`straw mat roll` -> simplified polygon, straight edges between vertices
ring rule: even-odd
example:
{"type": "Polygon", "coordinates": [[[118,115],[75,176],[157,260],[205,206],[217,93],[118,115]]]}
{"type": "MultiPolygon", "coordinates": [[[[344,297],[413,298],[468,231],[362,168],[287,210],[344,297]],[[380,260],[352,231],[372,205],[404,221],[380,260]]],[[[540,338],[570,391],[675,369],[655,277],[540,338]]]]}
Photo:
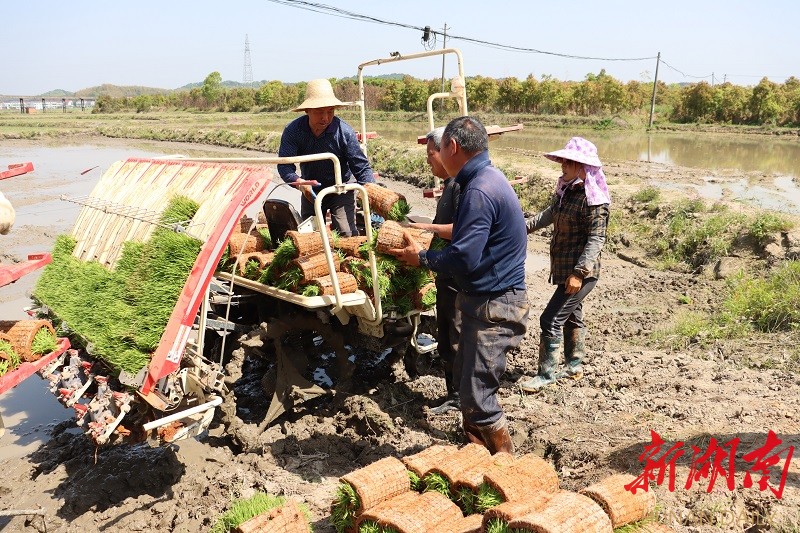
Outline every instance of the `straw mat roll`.
{"type": "Polygon", "coordinates": [[[340,478],[341,482],[349,483],[355,490],[361,504],[359,512],[369,509],[381,502],[399,494],[410,491],[410,481],[405,467],[399,459],[392,457],[386,457],[367,466],[349,473],[340,478]]]}
{"type": "Polygon", "coordinates": [[[651,513],[655,507],[655,495],[652,491],[637,490],[635,495],[625,489],[625,485],[629,484],[635,480],[635,476],[628,474],[617,474],[608,477],[578,492],[589,497],[600,505],[611,519],[614,528],[641,520],[651,513]]]}
{"type": "Polygon", "coordinates": [[[574,492],[562,491],[555,494],[541,510],[523,516],[515,518],[508,522],[509,529],[521,529],[537,533],[612,533],[613,529],[610,519],[599,505],[586,496],[574,492]]]}
{"type": "Polygon", "coordinates": [[[457,447],[450,445],[440,445],[436,444],[429,447],[415,454],[401,458],[407,469],[415,473],[421,478],[428,474],[434,466],[438,464],[450,455],[457,451],[457,447]]]}

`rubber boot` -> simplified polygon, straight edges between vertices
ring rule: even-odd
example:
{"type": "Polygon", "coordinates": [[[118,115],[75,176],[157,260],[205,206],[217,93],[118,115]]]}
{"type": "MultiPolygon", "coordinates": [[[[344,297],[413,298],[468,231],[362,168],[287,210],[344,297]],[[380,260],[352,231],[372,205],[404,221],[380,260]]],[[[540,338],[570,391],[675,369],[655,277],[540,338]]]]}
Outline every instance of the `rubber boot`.
{"type": "Polygon", "coordinates": [[[463,428],[465,436],[465,443],[473,443],[482,445],[488,448],[486,442],[484,442],[481,430],[478,426],[469,422],[465,421],[463,423],[463,428]]]}
{"type": "Polygon", "coordinates": [[[565,367],[564,371],[560,373],[558,377],[568,377],[577,380],[582,378],[583,374],[583,368],[582,363],[585,356],[585,328],[564,328],[564,351],[565,367]]]}
{"type": "Polygon", "coordinates": [[[486,426],[480,426],[479,429],[484,442],[489,451],[493,455],[499,452],[505,452],[510,454],[514,454],[514,447],[510,436],[505,418],[504,417],[493,424],[486,426]]]}
{"type": "Polygon", "coordinates": [[[452,372],[447,372],[446,370],[445,375],[447,390],[447,396],[443,403],[429,409],[430,414],[439,415],[454,411],[460,411],[460,396],[453,382],[453,377],[452,372]]]}
{"type": "Polygon", "coordinates": [[[536,377],[522,379],[517,382],[520,389],[526,392],[535,392],[546,386],[555,382],[556,378],[555,372],[556,370],[558,355],[561,339],[557,337],[542,336],[540,340],[539,349],[539,358],[538,373],[536,377]]]}

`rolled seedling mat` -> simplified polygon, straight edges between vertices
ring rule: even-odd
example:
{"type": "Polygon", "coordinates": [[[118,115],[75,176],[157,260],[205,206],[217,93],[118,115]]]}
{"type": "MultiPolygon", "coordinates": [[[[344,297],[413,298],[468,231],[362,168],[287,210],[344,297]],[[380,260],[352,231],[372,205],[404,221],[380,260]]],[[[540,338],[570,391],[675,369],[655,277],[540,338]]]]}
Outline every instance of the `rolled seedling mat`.
{"type": "Polygon", "coordinates": [[[504,501],[519,501],[524,499],[532,493],[539,491],[553,493],[558,491],[558,477],[552,465],[540,457],[534,454],[527,454],[518,458],[510,465],[493,465],[484,476],[484,482],[493,487],[500,495],[504,501]]]}
{"type": "MultiPolygon", "coordinates": [[[[297,231],[291,230],[286,232],[286,237],[291,239],[297,251],[297,257],[300,257],[314,255],[323,252],[324,248],[321,233],[317,232],[311,232],[301,233],[297,231]]],[[[330,232],[329,231],[328,236],[331,241],[333,240],[330,232]]]]}
{"type": "Polygon", "coordinates": [[[482,515],[478,514],[473,514],[468,516],[460,518],[448,523],[443,523],[439,525],[438,533],[480,533],[483,531],[482,526],[482,515]]]}
{"type": "Polygon", "coordinates": [[[541,510],[508,521],[509,529],[519,529],[539,533],[612,533],[613,529],[610,518],[595,501],[586,496],[574,492],[562,491],[554,494],[541,510]]]}
{"type": "Polygon", "coordinates": [[[578,492],[589,497],[601,506],[610,518],[614,528],[620,527],[627,524],[641,520],[651,513],[655,507],[655,492],[639,490],[634,494],[625,489],[626,485],[636,480],[635,476],[628,474],[614,474],[578,492]]]}
{"type": "Polygon", "coordinates": [[[389,214],[396,203],[402,201],[406,201],[405,196],[380,185],[370,183],[365,185],[369,202],[370,211],[378,214],[386,219],[390,218],[389,214]]]}
{"type": "MultiPolygon", "coordinates": [[[[356,292],[358,290],[358,286],[355,277],[351,274],[343,272],[337,272],[336,275],[339,283],[340,293],[345,294],[356,292]]],[[[326,275],[312,280],[311,284],[318,286],[320,289],[320,295],[333,295],[334,293],[332,279],[330,275],[326,275]]]]}
{"type": "Polygon", "coordinates": [[[238,255],[242,254],[242,255],[265,250],[266,248],[263,238],[259,234],[233,233],[229,240],[229,257],[234,258],[238,255]]]}
{"type": "Polygon", "coordinates": [[[421,479],[430,472],[433,467],[458,450],[457,446],[449,445],[440,445],[436,444],[429,447],[417,453],[402,458],[402,461],[408,470],[412,471],[421,479]]]}
{"type": "Polygon", "coordinates": [[[483,481],[485,475],[489,469],[495,466],[507,466],[513,464],[515,459],[512,454],[504,452],[498,452],[497,454],[484,457],[479,461],[458,473],[453,480],[453,487],[454,491],[462,487],[470,490],[476,492],[483,481]]]}
{"type": "Polygon", "coordinates": [[[359,526],[365,522],[371,521],[386,529],[390,528],[400,533],[420,533],[437,532],[441,530],[440,524],[446,524],[463,517],[459,508],[445,496],[437,492],[426,492],[422,494],[411,492],[409,496],[394,499],[372,509],[366,510],[358,519],[359,526]]]}
{"type": "Polygon", "coordinates": [[[274,258],[274,252],[250,252],[252,253],[242,254],[238,259],[238,267],[240,275],[244,275],[248,262],[253,261],[257,261],[259,265],[259,270],[262,270],[270,264],[274,258]]]}
{"type": "Polygon", "coordinates": [[[452,495],[453,484],[463,471],[473,468],[476,465],[491,457],[489,450],[484,446],[473,443],[469,443],[449,456],[445,457],[437,464],[431,468],[429,475],[436,473],[445,477],[450,483],[452,495]]]}
{"type": "Polygon", "coordinates": [[[422,230],[415,228],[405,228],[398,223],[393,221],[385,221],[377,231],[377,236],[376,249],[379,253],[388,254],[390,249],[401,249],[407,246],[404,235],[404,230],[408,232],[419,246],[424,249],[429,249],[434,235],[432,232],[422,230]]]}
{"type": "Polygon", "coordinates": [[[495,520],[499,520],[506,524],[516,519],[539,511],[544,508],[553,496],[553,494],[547,493],[534,493],[524,500],[513,502],[506,502],[486,510],[483,515],[483,526],[485,530],[488,526],[490,521],[495,520]]]}
{"type": "Polygon", "coordinates": [[[405,467],[401,461],[394,457],[386,457],[367,466],[349,473],[341,477],[340,481],[351,485],[359,498],[360,506],[356,511],[357,515],[373,507],[383,501],[405,492],[410,492],[410,481],[405,467]]]}
{"type": "Polygon", "coordinates": [[[260,533],[264,532],[277,533],[310,533],[311,529],[305,516],[297,503],[293,500],[287,500],[284,505],[280,506],[260,515],[258,515],[242,523],[233,530],[236,533],[260,533]]]}
{"type": "Polygon", "coordinates": [[[43,354],[36,354],[32,353],[31,349],[34,338],[40,329],[44,328],[48,329],[55,339],[56,336],[54,328],[48,320],[37,320],[5,321],[0,321],[0,333],[4,333],[7,336],[15,351],[23,361],[32,362],[40,359],[43,354]]]}
{"type": "Polygon", "coordinates": [[[361,257],[359,249],[367,240],[367,236],[353,236],[351,237],[342,237],[337,240],[336,244],[336,248],[342,251],[346,256],[361,257]]]}
{"type": "Polygon", "coordinates": [[[240,224],[238,228],[238,233],[243,233],[247,234],[247,233],[251,232],[255,225],[255,221],[251,218],[244,215],[240,220],[240,224]]]}
{"type": "Polygon", "coordinates": [[[432,307],[432,305],[425,306],[425,302],[426,296],[433,290],[433,302],[435,305],[436,288],[435,283],[432,282],[425,285],[417,290],[413,294],[413,301],[415,309],[424,309],[427,307],[432,307]]]}
{"type": "MultiPolygon", "coordinates": [[[[301,271],[303,276],[302,283],[308,283],[313,280],[330,274],[330,270],[328,264],[325,253],[319,253],[309,256],[302,256],[292,261],[301,271]]],[[[339,271],[341,266],[339,257],[335,254],[333,256],[334,270],[339,271]]]]}

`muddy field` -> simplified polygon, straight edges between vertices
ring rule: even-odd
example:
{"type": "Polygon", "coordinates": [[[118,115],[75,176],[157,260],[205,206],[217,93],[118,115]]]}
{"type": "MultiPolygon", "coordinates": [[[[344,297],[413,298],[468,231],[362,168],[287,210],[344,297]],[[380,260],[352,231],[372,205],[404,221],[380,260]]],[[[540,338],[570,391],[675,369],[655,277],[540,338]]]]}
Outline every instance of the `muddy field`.
{"type": "MultiPolygon", "coordinates": [[[[786,455],[773,468],[769,485],[761,492],[755,475],[752,488],[744,488],[746,470],[752,466],[741,456],[764,445],[769,431],[776,432],[786,446],[800,446],[800,378],[783,363],[797,360],[797,334],[770,334],[675,352],[654,346],[649,334],[668,323],[683,302],[705,312],[718,302],[726,281],[716,279],[711,269],[689,275],[650,269],[641,251],[625,247],[604,255],[600,282],[585,304],[589,359],[584,379],[560,383],[536,395],[521,395],[514,382],[536,370],[539,315],[553,289],[547,282],[547,232],[529,237],[528,289],[532,306],[530,327],[520,351],[511,354],[500,396],[518,453],[539,453],[555,465],[563,488],[577,490],[613,472],[643,473],[640,457],[654,430],[670,446],[680,442],[685,455],[676,462],[676,489],[656,485],[658,519],[678,531],[797,531],[800,526],[800,463],[796,457],[788,466],[781,500],[769,488],[778,488],[786,455]],[[738,438],[735,484],[729,491],[722,474],[708,492],[709,479],[701,477],[687,490],[692,445],[705,452],[714,438],[721,445],[738,438]]],[[[434,365],[430,374],[412,377],[395,365],[376,385],[314,405],[272,426],[258,438],[259,451],[246,453],[217,424],[208,436],[169,448],[151,448],[145,445],[97,449],[67,421],[38,429],[51,432],[43,444],[24,457],[1,461],[0,509],[45,509],[46,531],[206,531],[234,499],[261,491],[288,496],[304,503],[312,513],[315,532],[334,532],[326,517],[339,476],[387,455],[401,456],[441,441],[460,442],[459,415],[430,416],[425,407],[445,392],[441,370],[434,365]]],[[[694,170],[640,162],[608,161],[606,171],[615,200],[651,181],[704,185],[704,178],[745,179],[769,188],[770,176],[694,170]]],[[[20,224],[3,242],[3,262],[50,243],[63,229],[58,221],[38,220],[20,224]]],[[[432,216],[435,205],[407,184],[391,182],[387,185],[407,195],[416,214],[432,216]]],[[[9,531],[45,530],[42,518],[0,518],[0,528],[9,531]]],[[[50,203],[60,194],[58,183],[35,194],[27,192],[23,202],[50,203]]],[[[539,156],[529,160],[531,168],[555,180],[557,168],[539,156]]],[[[752,268],[765,268],[776,253],[734,258],[752,268]]],[[[164,151],[186,151],[184,144],[164,151]]],[[[674,194],[695,190],[681,187],[674,194]]],[[[791,247],[793,235],[782,244],[791,247]]]]}

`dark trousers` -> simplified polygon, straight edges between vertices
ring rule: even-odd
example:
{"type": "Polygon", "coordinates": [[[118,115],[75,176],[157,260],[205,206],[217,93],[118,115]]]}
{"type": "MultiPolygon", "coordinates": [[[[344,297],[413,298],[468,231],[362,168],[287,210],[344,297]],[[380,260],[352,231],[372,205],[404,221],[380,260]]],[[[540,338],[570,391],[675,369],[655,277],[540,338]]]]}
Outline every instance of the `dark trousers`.
{"type": "MultiPolygon", "coordinates": [[[[331,229],[346,237],[359,235],[356,223],[355,210],[355,191],[349,191],[342,194],[336,194],[332,193],[328,195],[323,199],[321,208],[323,216],[330,210],[331,215],[331,229]]],[[[301,198],[301,217],[304,220],[314,215],[314,205],[303,195],[301,198]]]]}
{"type": "Polygon", "coordinates": [[[461,364],[456,362],[459,339],[459,333],[461,320],[460,313],[456,306],[456,298],[458,294],[458,289],[454,287],[454,281],[450,279],[441,279],[437,277],[435,281],[436,295],[437,349],[442,359],[445,374],[448,397],[459,390],[461,376],[454,371],[457,366],[460,370],[461,364]]]}
{"type": "Polygon", "coordinates": [[[542,337],[550,337],[561,338],[564,326],[575,329],[585,327],[583,320],[582,303],[584,299],[595,286],[598,278],[588,278],[583,280],[582,288],[576,293],[571,295],[566,293],[564,284],[557,285],[556,289],[540,317],[540,324],[542,337]]]}
{"type": "Polygon", "coordinates": [[[462,414],[465,422],[478,426],[490,425],[503,418],[503,412],[497,400],[496,394],[500,386],[500,378],[505,370],[507,352],[519,345],[526,331],[529,309],[526,291],[518,288],[495,296],[458,294],[456,304],[461,313],[461,328],[456,360],[461,366],[460,394],[462,414]]]}

